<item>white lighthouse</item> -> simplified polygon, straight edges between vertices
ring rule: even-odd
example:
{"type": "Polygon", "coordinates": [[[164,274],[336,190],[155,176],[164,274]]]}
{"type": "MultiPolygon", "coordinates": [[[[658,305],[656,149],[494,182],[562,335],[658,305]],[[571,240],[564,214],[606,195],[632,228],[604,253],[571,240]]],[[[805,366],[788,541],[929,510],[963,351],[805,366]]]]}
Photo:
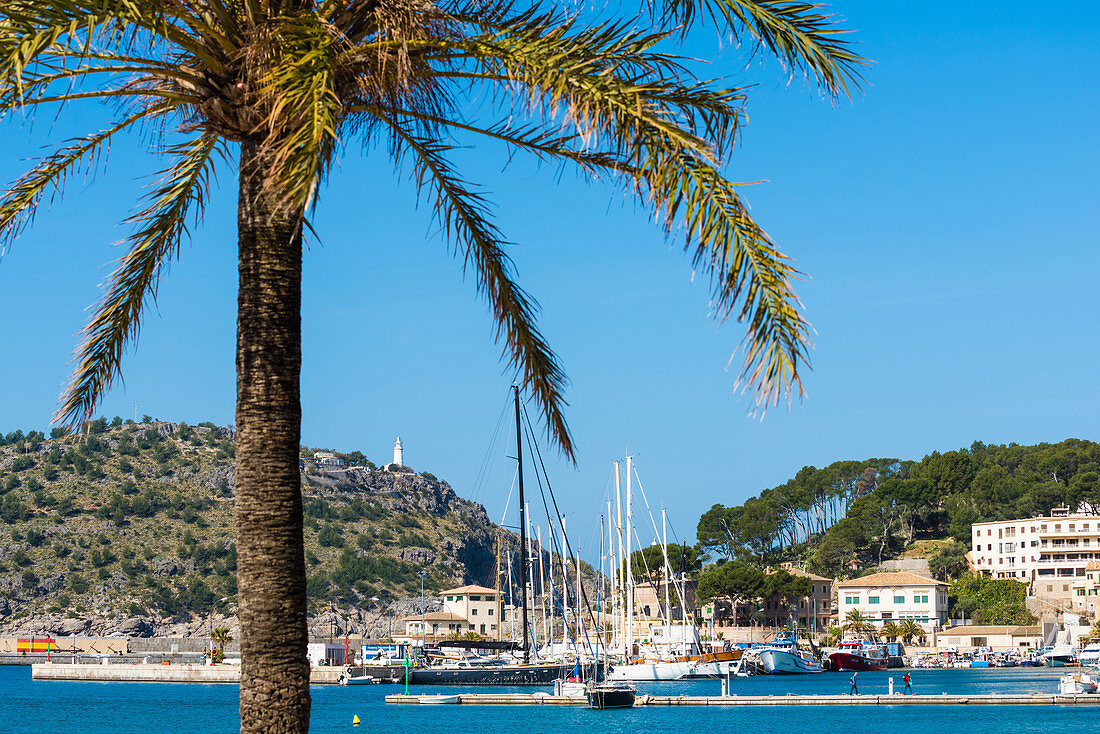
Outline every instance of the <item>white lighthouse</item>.
{"type": "Polygon", "coordinates": [[[400,437],[398,437],[394,445],[393,454],[393,465],[399,467],[403,466],[403,449],[400,437]]]}

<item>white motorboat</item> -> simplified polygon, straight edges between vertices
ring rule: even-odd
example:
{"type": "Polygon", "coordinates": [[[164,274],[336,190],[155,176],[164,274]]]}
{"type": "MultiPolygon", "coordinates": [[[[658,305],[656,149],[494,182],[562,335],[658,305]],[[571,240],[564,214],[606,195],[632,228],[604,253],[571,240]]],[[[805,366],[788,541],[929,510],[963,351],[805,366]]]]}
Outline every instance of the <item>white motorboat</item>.
{"type": "Polygon", "coordinates": [[[1100,643],[1094,642],[1081,649],[1078,655],[1078,661],[1081,666],[1100,667],[1100,643]]]}
{"type": "Polygon", "coordinates": [[[418,697],[418,702],[421,704],[459,704],[459,695],[422,695],[418,697]]]}
{"type": "Polygon", "coordinates": [[[1062,644],[1053,647],[1047,652],[1041,656],[1049,667],[1064,667],[1075,663],[1077,656],[1077,650],[1072,645],[1062,644]]]}

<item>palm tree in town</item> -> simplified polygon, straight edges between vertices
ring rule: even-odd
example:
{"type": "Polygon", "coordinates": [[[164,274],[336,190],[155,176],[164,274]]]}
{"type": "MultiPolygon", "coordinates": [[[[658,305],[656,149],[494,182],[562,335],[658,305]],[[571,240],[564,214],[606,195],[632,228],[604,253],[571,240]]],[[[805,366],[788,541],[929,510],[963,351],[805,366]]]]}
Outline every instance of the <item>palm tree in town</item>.
{"type": "Polygon", "coordinates": [[[923,639],[926,635],[925,631],[922,626],[912,619],[903,620],[899,627],[899,631],[901,636],[906,644],[910,644],[913,639],[923,639]]]}
{"type": "Polygon", "coordinates": [[[845,620],[844,629],[858,634],[867,631],[870,626],[870,624],[865,614],[860,609],[850,609],[845,616],[845,620]]]}
{"type": "Polygon", "coordinates": [[[226,645],[233,640],[232,636],[229,629],[224,627],[220,627],[213,630],[211,634],[211,639],[216,649],[224,651],[226,645]]]}
{"type": "Polygon", "coordinates": [[[887,621],[878,631],[879,635],[889,641],[895,641],[900,636],[900,629],[897,623],[893,621],[887,621]]]}
{"type": "Polygon", "coordinates": [[[669,233],[681,234],[693,268],[710,279],[717,319],[733,315],[747,325],[739,385],[765,407],[800,392],[810,333],[793,289],[796,268],[749,214],[736,185],[723,175],[743,121],[746,90],[698,77],[699,63],[669,52],[702,21],[775,55],[792,71],[805,73],[835,99],[858,84],[859,58],[831,17],[815,5],[787,0],[675,0],[643,4],[638,17],[593,18],[580,9],[497,0],[8,0],[0,5],[0,108],[22,115],[92,101],[111,102],[118,115],[112,124],[61,144],[0,195],[0,237],[10,244],[44,201],[76,173],[96,166],[121,139],[147,142],[165,164],[146,202],[128,219],[133,231],[77,348],[75,373],[63,396],[58,421],[74,427],[86,423],[120,372],[121,355],[138,335],[140,320],[168,264],[202,213],[217,165],[234,165],[238,189],[237,441],[235,509],[242,661],[240,705],[242,731],[305,731],[309,716],[305,575],[299,466],[302,253],[304,234],[336,155],[354,142],[405,170],[431,205],[457,257],[474,273],[478,290],[489,302],[507,362],[539,407],[549,436],[569,459],[574,450],[563,412],[566,374],[535,324],[537,305],[514,281],[505,238],[492,223],[485,193],[459,175],[450,160],[459,142],[486,140],[614,182],[633,193],[669,233]]]}

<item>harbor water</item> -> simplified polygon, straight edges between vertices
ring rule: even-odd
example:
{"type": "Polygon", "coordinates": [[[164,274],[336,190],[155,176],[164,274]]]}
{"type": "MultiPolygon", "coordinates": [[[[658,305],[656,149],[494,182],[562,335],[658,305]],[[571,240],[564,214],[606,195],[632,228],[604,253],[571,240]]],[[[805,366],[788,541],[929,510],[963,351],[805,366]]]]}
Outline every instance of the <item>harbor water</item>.
{"type": "MultiPolygon", "coordinates": [[[[395,734],[445,731],[449,734],[517,734],[598,726],[601,733],[636,734],[640,731],[754,729],[760,731],[795,728],[801,731],[840,726],[879,731],[943,731],[972,729],[983,734],[1047,732],[1056,727],[1093,727],[1100,719],[1100,706],[981,706],[765,707],[653,707],[614,711],[593,711],[580,707],[397,706],[384,704],[384,695],[404,691],[404,686],[313,686],[312,732],[395,734]],[[358,716],[362,724],[352,729],[352,716],[358,716]]],[[[0,730],[12,734],[63,732],[67,734],[128,734],[141,732],[229,734],[239,729],[236,685],[222,684],[107,683],[32,681],[29,667],[1,667],[0,696],[6,710],[0,730]]],[[[913,688],[916,694],[1056,693],[1062,669],[1018,668],[1014,669],[912,670],[913,688]]],[[[730,692],[736,695],[847,694],[851,673],[825,673],[812,675],[733,678],[730,692]]],[[[639,692],[662,695],[719,695],[719,680],[639,684],[639,692]]],[[[891,677],[897,692],[903,690],[902,670],[859,673],[858,682],[860,694],[886,695],[891,677]]],[[[486,688],[410,686],[410,693],[486,692],[486,688]]],[[[532,692],[550,687],[492,688],[492,692],[532,692]]]]}

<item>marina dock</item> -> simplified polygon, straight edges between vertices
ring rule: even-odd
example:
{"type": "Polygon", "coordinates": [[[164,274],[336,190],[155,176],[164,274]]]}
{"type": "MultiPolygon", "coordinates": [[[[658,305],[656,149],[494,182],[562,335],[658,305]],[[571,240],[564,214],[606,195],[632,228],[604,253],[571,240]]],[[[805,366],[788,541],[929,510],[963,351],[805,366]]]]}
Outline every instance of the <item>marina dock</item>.
{"type": "MultiPolygon", "coordinates": [[[[919,705],[1100,705],[1100,694],[1061,695],[1057,694],[1015,694],[953,695],[945,694],[923,695],[851,695],[717,696],[667,696],[642,694],[637,697],[635,707],[654,706],[870,706],[919,705]]],[[[491,694],[458,694],[457,703],[461,705],[537,705],[588,706],[585,699],[555,696],[542,692],[531,693],[491,694]]],[[[425,705],[438,703],[431,695],[394,694],[384,697],[387,704],[425,705]]]]}

